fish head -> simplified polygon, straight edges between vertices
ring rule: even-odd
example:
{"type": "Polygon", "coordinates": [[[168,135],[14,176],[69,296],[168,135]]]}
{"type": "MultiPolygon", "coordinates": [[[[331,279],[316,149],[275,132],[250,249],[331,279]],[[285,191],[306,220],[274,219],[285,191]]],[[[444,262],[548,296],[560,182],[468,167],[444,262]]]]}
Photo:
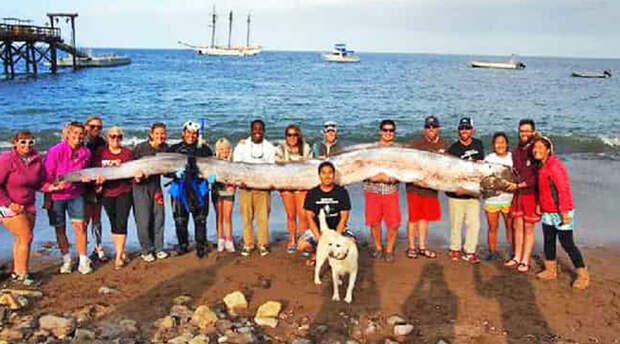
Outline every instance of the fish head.
{"type": "Polygon", "coordinates": [[[502,192],[508,191],[507,190],[508,185],[514,181],[514,176],[509,168],[503,168],[487,176],[482,178],[480,185],[482,194],[486,198],[498,195],[502,192]]]}

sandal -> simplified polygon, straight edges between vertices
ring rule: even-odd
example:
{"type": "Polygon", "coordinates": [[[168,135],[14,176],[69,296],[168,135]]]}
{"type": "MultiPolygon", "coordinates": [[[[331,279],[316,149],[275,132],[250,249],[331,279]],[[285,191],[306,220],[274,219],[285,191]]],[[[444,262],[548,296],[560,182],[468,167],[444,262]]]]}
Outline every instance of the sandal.
{"type": "Polygon", "coordinates": [[[417,252],[418,254],[426,258],[433,259],[437,257],[437,256],[436,252],[433,251],[425,248],[421,248],[417,250],[417,252]]]}
{"type": "Polygon", "coordinates": [[[411,259],[414,259],[418,257],[418,251],[414,248],[408,248],[406,251],[406,256],[411,259]]]}
{"type": "Polygon", "coordinates": [[[114,270],[118,271],[124,268],[125,266],[125,262],[123,261],[119,262],[121,263],[117,263],[115,262],[114,266],[114,270]]]}
{"type": "Polygon", "coordinates": [[[514,267],[519,265],[520,263],[519,261],[513,258],[504,263],[504,266],[507,267],[514,267]]]}
{"type": "Polygon", "coordinates": [[[377,259],[381,259],[383,256],[383,251],[382,249],[376,250],[378,249],[371,249],[369,252],[371,258],[377,259]]]}
{"type": "Polygon", "coordinates": [[[528,272],[530,267],[529,264],[528,264],[521,262],[518,264],[517,271],[522,273],[526,273],[528,272]]]}

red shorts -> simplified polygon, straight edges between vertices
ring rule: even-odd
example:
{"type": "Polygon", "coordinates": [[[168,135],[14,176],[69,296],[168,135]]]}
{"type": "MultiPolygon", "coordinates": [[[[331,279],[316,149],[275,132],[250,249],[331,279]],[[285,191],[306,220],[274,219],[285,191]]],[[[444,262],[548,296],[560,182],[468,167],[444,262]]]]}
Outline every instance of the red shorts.
{"type": "Polygon", "coordinates": [[[536,197],[534,193],[529,194],[525,194],[515,193],[511,204],[510,213],[511,217],[516,218],[523,218],[525,222],[531,223],[535,223],[540,222],[541,216],[536,213],[536,197]]]}
{"type": "Polygon", "coordinates": [[[365,192],[365,224],[368,226],[373,226],[380,225],[383,220],[388,228],[396,228],[400,227],[401,221],[401,215],[399,203],[399,192],[383,195],[369,192],[365,192]]]}
{"type": "Polygon", "coordinates": [[[407,192],[409,223],[417,222],[421,220],[432,221],[437,221],[441,220],[441,212],[440,203],[437,195],[423,195],[413,192],[407,192]]]}

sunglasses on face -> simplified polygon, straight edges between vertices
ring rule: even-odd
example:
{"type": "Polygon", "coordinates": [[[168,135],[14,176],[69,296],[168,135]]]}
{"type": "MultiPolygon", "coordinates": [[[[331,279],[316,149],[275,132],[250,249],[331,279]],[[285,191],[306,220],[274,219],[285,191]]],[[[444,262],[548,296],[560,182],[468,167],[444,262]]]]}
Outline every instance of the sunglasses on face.
{"type": "Polygon", "coordinates": [[[121,140],[123,139],[123,135],[121,134],[112,134],[107,136],[111,139],[117,139],[121,140]]]}
{"type": "Polygon", "coordinates": [[[289,137],[299,137],[299,134],[297,133],[287,133],[286,136],[289,137]]]}
{"type": "Polygon", "coordinates": [[[102,129],[102,125],[98,125],[88,124],[89,127],[93,129],[100,129],[98,130],[102,129]]]}
{"type": "Polygon", "coordinates": [[[21,145],[26,145],[31,146],[35,145],[35,140],[33,139],[28,140],[24,139],[20,140],[17,142],[21,145]]]}
{"type": "Polygon", "coordinates": [[[470,126],[461,126],[457,128],[459,129],[457,130],[471,130],[474,128],[470,126]]]}
{"type": "Polygon", "coordinates": [[[381,131],[387,133],[393,133],[395,132],[395,128],[382,128],[381,131]]]}
{"type": "Polygon", "coordinates": [[[435,129],[439,128],[439,126],[427,125],[425,125],[424,128],[427,129],[435,129]]]}

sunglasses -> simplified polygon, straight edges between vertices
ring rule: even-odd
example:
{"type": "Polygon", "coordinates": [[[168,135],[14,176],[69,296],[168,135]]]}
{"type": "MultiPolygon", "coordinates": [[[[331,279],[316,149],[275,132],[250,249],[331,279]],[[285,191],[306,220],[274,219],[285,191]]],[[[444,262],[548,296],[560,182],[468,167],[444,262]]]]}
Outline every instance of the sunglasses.
{"type": "Polygon", "coordinates": [[[425,125],[424,128],[427,129],[434,129],[439,128],[439,126],[429,125],[425,125]]]}
{"type": "Polygon", "coordinates": [[[289,137],[299,137],[299,134],[297,133],[287,133],[286,136],[289,137]]]}
{"type": "Polygon", "coordinates": [[[381,131],[388,133],[393,133],[395,132],[395,128],[388,129],[384,128],[382,128],[381,131]]]}
{"type": "Polygon", "coordinates": [[[102,129],[102,125],[98,125],[88,124],[89,127],[93,129],[102,129]]]}
{"type": "Polygon", "coordinates": [[[460,126],[459,125],[458,130],[471,130],[474,128],[471,126],[460,126]]]}
{"type": "Polygon", "coordinates": [[[117,139],[121,140],[123,139],[123,135],[121,134],[115,135],[117,134],[112,134],[107,136],[109,137],[107,138],[113,139],[117,139]]]}
{"type": "Polygon", "coordinates": [[[22,145],[34,146],[36,142],[35,141],[34,139],[26,140],[27,139],[23,139],[18,141],[19,144],[22,145]]]}

